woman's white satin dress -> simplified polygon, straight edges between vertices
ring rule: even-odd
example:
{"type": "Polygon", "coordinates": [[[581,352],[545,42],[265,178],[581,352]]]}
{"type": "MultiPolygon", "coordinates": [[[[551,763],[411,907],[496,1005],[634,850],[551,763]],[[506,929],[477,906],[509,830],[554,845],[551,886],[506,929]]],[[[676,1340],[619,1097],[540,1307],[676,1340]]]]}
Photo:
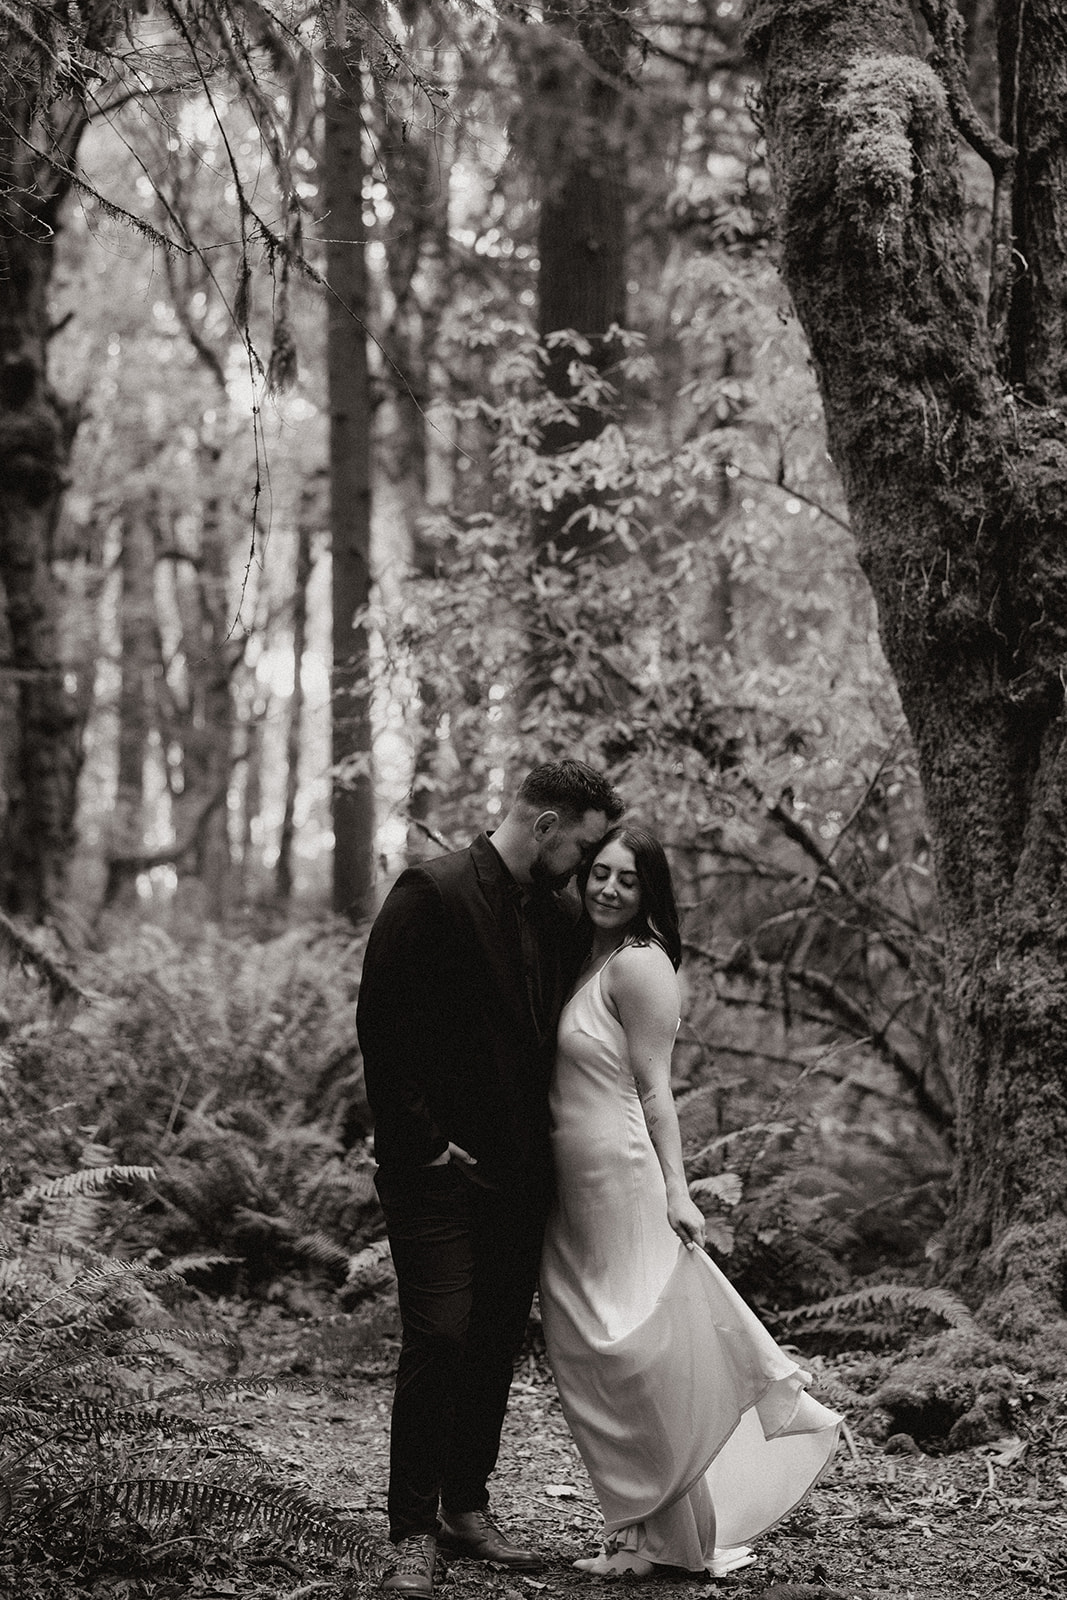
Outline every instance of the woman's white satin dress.
{"type": "Polygon", "coordinates": [[[668,1225],[664,1184],[628,1062],[624,1032],[603,998],[602,967],[568,1002],[562,1015],[551,1099],[552,1135],[557,1191],[541,1264],[540,1301],[546,1344],[563,1411],[601,1505],[607,1543],[657,1563],[698,1571],[711,1568],[715,1548],[742,1545],[775,1523],[802,1500],[833,1455],[841,1419],[806,1392],[809,1376],[781,1349],[713,1262],[701,1250],[688,1251],[668,1225]]]}

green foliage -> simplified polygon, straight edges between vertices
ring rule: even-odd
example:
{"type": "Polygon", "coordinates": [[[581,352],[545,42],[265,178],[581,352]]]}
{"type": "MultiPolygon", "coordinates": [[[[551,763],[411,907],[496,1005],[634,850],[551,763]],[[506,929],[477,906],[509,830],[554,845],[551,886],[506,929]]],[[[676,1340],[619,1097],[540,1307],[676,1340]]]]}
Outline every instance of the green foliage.
{"type": "Polygon", "coordinates": [[[215,1539],[239,1531],[264,1532],[293,1543],[309,1544],[362,1565],[371,1546],[359,1530],[291,1486],[271,1478],[260,1456],[226,1429],[203,1418],[203,1405],[219,1389],[232,1392],[237,1381],[187,1373],[181,1351],[209,1349],[227,1342],[215,1330],[175,1326],[167,1319],[163,1298],[181,1278],[146,1261],[104,1257],[85,1244],[75,1209],[79,1196],[132,1180],[128,1168],[96,1168],[7,1198],[0,1209],[0,1547],[42,1550],[54,1561],[87,1560],[95,1547],[121,1536],[166,1541],[191,1528],[215,1539]]]}
{"type": "MultiPolygon", "coordinates": [[[[593,442],[547,457],[539,441],[561,406],[540,384],[545,355],[519,327],[497,324],[479,334],[491,356],[490,381],[462,413],[465,438],[484,437],[494,492],[477,511],[447,513],[427,530],[437,559],[433,573],[384,598],[374,620],[384,645],[377,691],[384,706],[426,707],[429,752],[412,773],[412,788],[435,844],[460,842],[503,804],[514,778],[529,762],[573,752],[608,770],[634,814],[651,823],[667,844],[684,913],[688,994],[675,1065],[688,1103],[686,1138],[698,1153],[712,1135],[775,1119],[785,1122],[746,1177],[740,1204],[712,1209],[708,1233],[756,1298],[789,1304],[843,1287],[848,1271],[914,1259],[937,1222],[953,1091],[942,1062],[939,999],[943,978],[927,841],[910,746],[873,632],[869,601],[853,563],[838,490],[827,470],[816,402],[794,331],[775,326],[760,262],[707,274],[708,301],[695,307],[685,346],[695,375],[672,403],[673,430],[635,403],[625,430],[610,422],[593,442]],[[574,548],[538,549],[530,534],[559,505],[578,506],[587,537],[574,548]],[[771,375],[739,353],[774,338],[788,355],[771,375]]],[[[657,394],[660,377],[633,335],[615,377],[629,394],[657,394]]],[[[576,342],[572,375],[581,404],[605,407],[605,383],[576,342]]],[[[716,1162],[696,1160],[695,1181],[724,1176],[716,1162]]]]}
{"type": "Polygon", "coordinates": [[[769,1313],[845,1290],[855,1278],[879,1271],[913,1271],[942,1218],[946,1171],[934,1145],[923,1139],[916,1114],[880,1090],[873,1094],[840,1069],[838,1048],[808,1050],[801,1027],[794,1023],[796,1058],[752,1050],[731,1069],[723,1063],[711,1073],[698,1057],[688,1088],[678,1095],[679,1117],[693,1192],[709,1216],[708,1240],[741,1291],[769,1313]]]}
{"type": "Polygon", "coordinates": [[[342,1282],[353,1250],[382,1231],[366,1134],[370,1126],[354,1034],[354,1002],[361,946],[351,936],[287,935],[264,945],[212,935],[185,952],[157,929],[146,928],[128,944],[111,949],[93,974],[94,999],[68,1020],[45,1019],[31,1005],[8,1033],[6,1063],[13,1102],[21,1109],[23,1161],[12,1166],[11,1188],[20,1188],[41,1170],[85,1161],[87,1148],[101,1150],[112,1171],[155,1169],[152,1198],[136,1207],[112,1201],[103,1213],[88,1174],[45,1181],[38,1198],[67,1195],[85,1210],[85,1234],[130,1251],[180,1257],[196,1282],[216,1287],[263,1286],[286,1271],[309,1270],[342,1282]],[[50,1126],[48,1147],[40,1148],[41,1126],[50,1126]]]}
{"type": "Polygon", "coordinates": [[[904,1283],[874,1283],[809,1304],[796,1306],[779,1313],[779,1322],[796,1338],[818,1339],[820,1348],[831,1346],[869,1349],[891,1344],[905,1345],[930,1324],[942,1323],[964,1334],[978,1333],[971,1311],[957,1296],[941,1288],[904,1283]]]}
{"type": "MultiPolygon", "coordinates": [[[[554,456],[542,454],[539,437],[562,408],[539,384],[544,354],[521,328],[494,326],[489,376],[481,397],[460,410],[462,422],[485,432],[492,475],[490,505],[473,514],[449,515],[426,530],[438,553],[436,577],[407,586],[399,608],[393,595],[375,619],[385,642],[385,674],[378,689],[387,701],[409,702],[415,685],[434,709],[443,746],[441,771],[417,774],[448,803],[456,790],[453,749],[472,797],[484,795],[489,769],[502,763],[509,772],[533,757],[581,748],[608,765],[634,805],[656,816],[664,828],[737,846],[753,840],[759,793],[796,789],[828,738],[827,691],[832,678],[836,702],[851,696],[863,720],[848,719],[859,743],[834,755],[844,765],[900,717],[862,637],[846,674],[833,656],[832,627],[843,643],[849,613],[865,606],[857,579],[849,593],[834,487],[822,477],[828,507],[819,511],[819,482],[808,478],[807,497],[813,520],[782,513],[782,502],[804,509],[781,482],[774,452],[761,454],[742,427],[701,426],[727,387],[740,394],[731,415],[752,402],[746,386],[725,379],[690,390],[688,425],[680,443],[662,440],[648,427],[607,425],[596,439],[554,456]],[[560,504],[574,505],[594,541],[557,559],[530,546],[530,523],[560,504]],[[788,561],[804,563],[805,590],[784,592],[794,574],[777,575],[788,561]],[[736,632],[715,637],[714,616],[722,603],[736,632]],[[738,499],[731,487],[743,474],[762,486],[738,499]]],[[[615,375],[620,384],[651,384],[651,364],[630,335],[630,350],[615,375]]],[[[606,380],[577,355],[573,371],[579,402],[596,405],[606,380]]]]}

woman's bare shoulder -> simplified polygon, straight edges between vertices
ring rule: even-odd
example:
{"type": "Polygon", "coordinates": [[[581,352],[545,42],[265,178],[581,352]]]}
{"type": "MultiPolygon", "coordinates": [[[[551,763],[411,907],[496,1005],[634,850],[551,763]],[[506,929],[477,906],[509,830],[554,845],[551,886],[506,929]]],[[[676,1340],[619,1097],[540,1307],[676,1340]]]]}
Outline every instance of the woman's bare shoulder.
{"type": "Polygon", "coordinates": [[[680,990],[676,973],[670,959],[660,945],[650,942],[625,944],[609,964],[607,971],[610,975],[613,989],[620,995],[653,995],[677,1007],[680,1000],[680,990]]]}

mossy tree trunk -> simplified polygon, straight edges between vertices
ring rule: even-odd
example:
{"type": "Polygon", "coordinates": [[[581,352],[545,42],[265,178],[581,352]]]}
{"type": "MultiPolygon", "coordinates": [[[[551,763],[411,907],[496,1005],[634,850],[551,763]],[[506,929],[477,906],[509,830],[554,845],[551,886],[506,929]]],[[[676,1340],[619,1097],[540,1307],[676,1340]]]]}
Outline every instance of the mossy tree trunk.
{"type": "Polygon", "coordinates": [[[177,839],[189,842],[177,860],[180,893],[214,922],[223,923],[230,909],[231,855],[227,801],[235,763],[233,679],[243,653],[243,640],[236,637],[231,611],[230,562],[234,533],[224,475],[224,457],[210,426],[205,424],[197,453],[202,496],[199,509],[199,544],[194,557],[176,576],[186,669],[185,706],[181,721],[182,789],[173,809],[177,839]]]}
{"type": "MultiPolygon", "coordinates": [[[[860,558],[877,600],[882,638],[916,744],[933,838],[947,944],[958,1099],[958,1172],[944,1270],[1019,1332],[1067,1306],[1067,753],[1064,696],[1067,656],[1067,422],[1063,407],[1067,372],[1066,184],[1067,18],[1058,0],[1003,6],[997,39],[1005,55],[1020,92],[1007,111],[1017,148],[1014,260],[1027,270],[1000,295],[970,251],[960,173],[960,121],[1007,181],[1012,157],[978,126],[960,89],[962,62],[946,33],[940,75],[922,58],[907,0],[750,0],[747,37],[763,74],[763,110],[778,211],[782,271],[810,343],[824,402],[830,446],[847,494],[860,558]],[[990,334],[985,306],[1007,301],[1007,313],[990,334]]],[[[930,0],[926,12],[938,29],[951,16],[942,0],[930,0]]]]}
{"type": "MultiPolygon", "coordinates": [[[[8,96],[0,134],[0,907],[36,921],[55,911],[62,900],[73,846],[76,787],[82,756],[82,713],[59,649],[60,596],[51,565],[51,547],[77,422],[75,410],[62,402],[49,381],[50,289],[61,204],[69,186],[37,152],[42,144],[72,159],[85,119],[64,102],[65,122],[43,123],[31,92],[24,97],[8,96]]],[[[17,86],[20,64],[16,48],[10,76],[17,86]]]]}

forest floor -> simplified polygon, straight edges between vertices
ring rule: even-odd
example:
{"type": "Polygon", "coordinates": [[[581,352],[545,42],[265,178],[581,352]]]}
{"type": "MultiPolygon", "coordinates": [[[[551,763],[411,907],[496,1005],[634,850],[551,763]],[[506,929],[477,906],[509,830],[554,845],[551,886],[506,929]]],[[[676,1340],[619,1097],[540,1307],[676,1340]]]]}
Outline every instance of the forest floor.
{"type": "MultiPolygon", "coordinates": [[[[596,1551],[599,1519],[594,1496],[566,1429],[544,1362],[531,1351],[518,1368],[494,1487],[493,1512],[508,1531],[544,1556],[543,1573],[522,1578],[469,1560],[455,1560],[439,1578],[439,1600],[608,1600],[608,1591],[640,1589],[654,1600],[933,1600],[1050,1600],[1067,1592],[1067,1482],[1060,1442],[1067,1434],[1067,1401],[1062,1394],[1030,1419],[1029,1436],[948,1455],[891,1454],[850,1427],[831,1468],[803,1506],[757,1543],[758,1562],[719,1581],[672,1574],[645,1581],[592,1579],[572,1568],[573,1560],[596,1551]]],[[[308,1388],[240,1392],[221,1406],[231,1426],[259,1449],[276,1475],[349,1516],[369,1537],[371,1548],[364,1572],[333,1558],[253,1535],[199,1545],[149,1578],[122,1562],[98,1564],[63,1585],[25,1567],[0,1569],[0,1592],[29,1600],[89,1596],[99,1600],[347,1600],[374,1595],[389,1554],[385,1508],[389,1412],[396,1339],[391,1333],[372,1348],[345,1348],[351,1319],[338,1315],[302,1320],[274,1307],[245,1308],[236,1314],[243,1348],[241,1371],[276,1374],[280,1383],[309,1381],[308,1388]],[[314,1390],[318,1378],[344,1387],[314,1390]]]]}

